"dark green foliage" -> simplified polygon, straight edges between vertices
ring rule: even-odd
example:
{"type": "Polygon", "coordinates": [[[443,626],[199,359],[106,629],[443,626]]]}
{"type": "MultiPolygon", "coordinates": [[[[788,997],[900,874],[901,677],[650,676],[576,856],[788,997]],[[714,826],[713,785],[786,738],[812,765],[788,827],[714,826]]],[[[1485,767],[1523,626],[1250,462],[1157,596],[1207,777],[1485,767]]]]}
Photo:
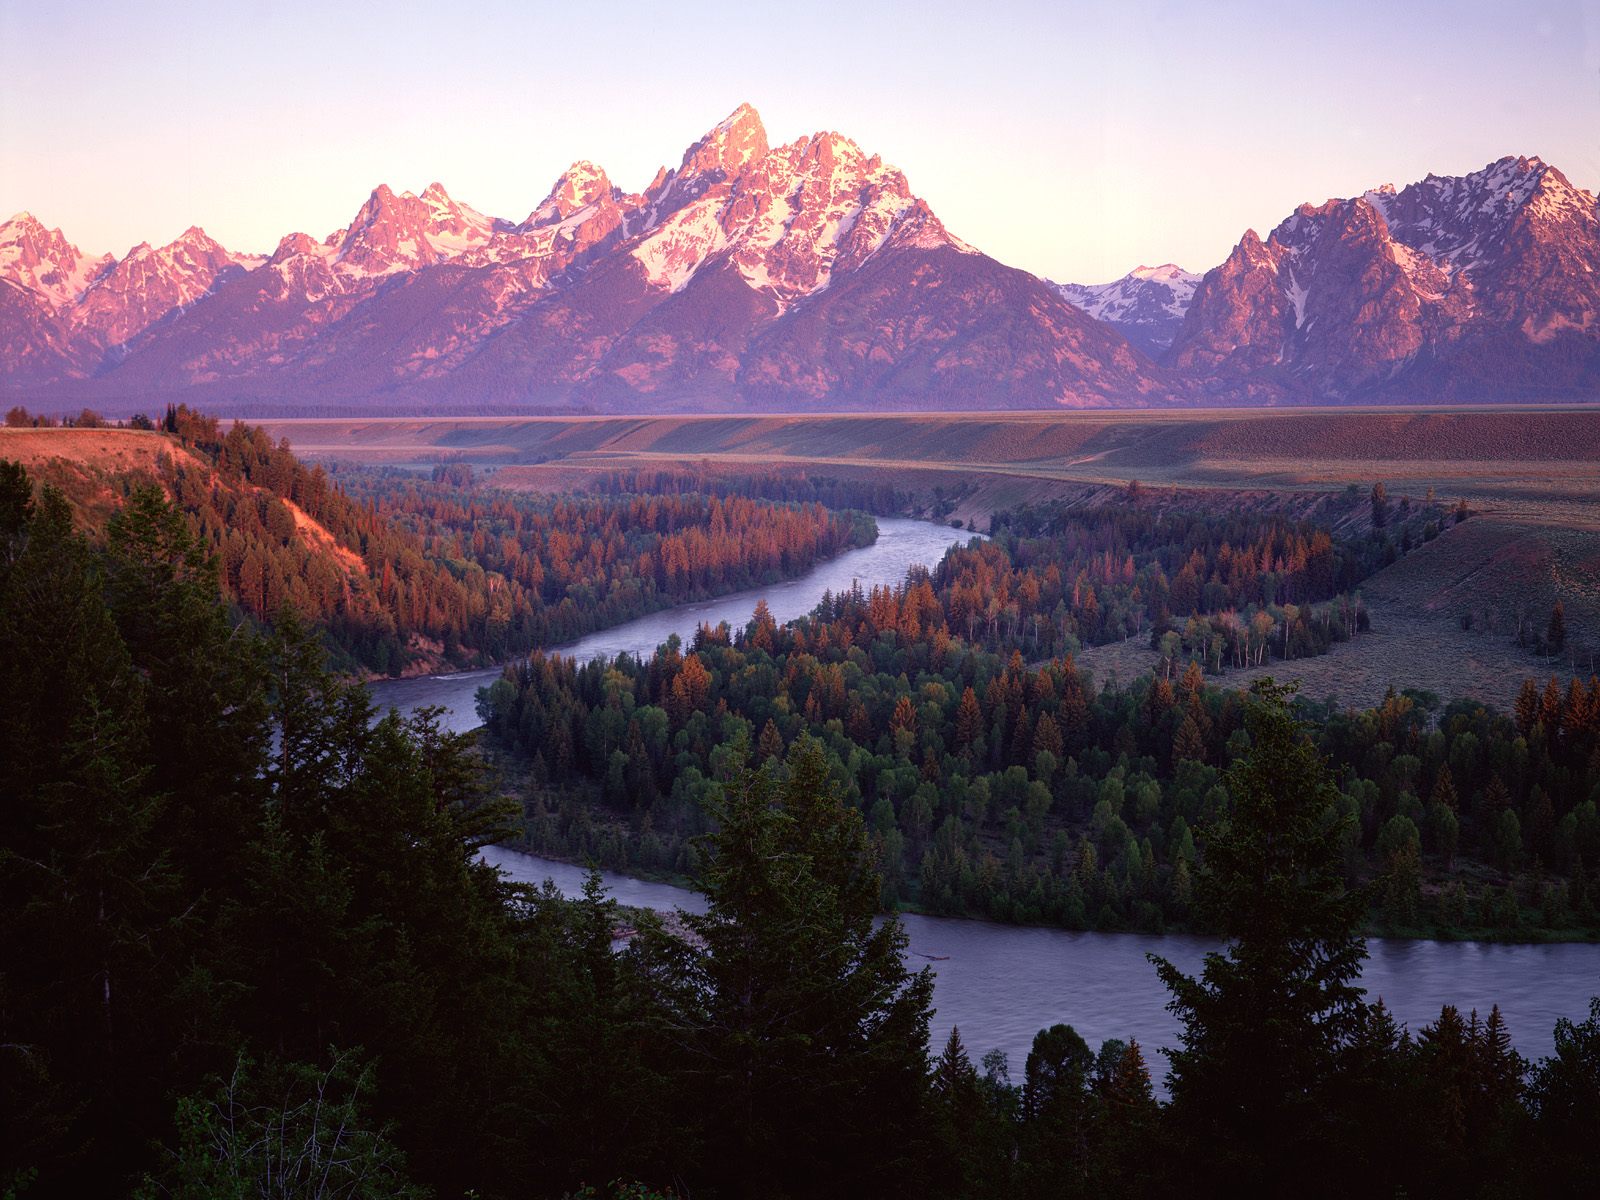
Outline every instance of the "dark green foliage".
{"type": "Polygon", "coordinates": [[[1600,1152],[1594,1144],[1593,1117],[1600,1108],[1600,996],[1591,1000],[1588,1017],[1581,1023],[1562,1018],[1555,1025],[1555,1053],[1532,1069],[1527,1096],[1544,1147],[1533,1166],[1551,1195],[1583,1196],[1593,1185],[1600,1152]]]}
{"type": "Polygon", "coordinates": [[[685,937],[658,935],[644,948],[663,981],[664,1020],[682,1047],[695,1106],[706,1118],[699,1174],[724,1195],[828,1195],[858,1189],[874,1194],[905,1189],[919,1169],[919,1131],[903,1117],[923,1108],[932,977],[928,972],[912,975],[904,964],[905,935],[896,920],[877,921],[879,883],[858,813],[842,805],[828,780],[821,747],[803,740],[791,751],[781,783],[768,771],[747,775],[725,793],[707,849],[702,886],[710,906],[703,916],[684,917],[685,937]]]}
{"type": "Polygon", "coordinates": [[[327,1070],[296,1063],[261,1073],[242,1055],[231,1074],[209,1093],[183,1097],[177,1110],[177,1147],[135,1194],[139,1200],[242,1200],[261,1194],[263,1184],[270,1180],[270,1195],[285,1200],[337,1197],[349,1200],[422,1200],[430,1193],[408,1181],[404,1154],[389,1140],[393,1129],[375,1126],[365,1110],[374,1087],[372,1068],[359,1065],[348,1052],[335,1055],[327,1070]]]}
{"type": "Polygon", "coordinates": [[[1265,1193],[1283,1190],[1328,1136],[1329,1098],[1343,1055],[1364,1026],[1362,994],[1356,983],[1366,948],[1355,930],[1365,902],[1345,887],[1342,870],[1344,831],[1337,789],[1314,744],[1288,708],[1288,691],[1265,679],[1255,684],[1245,718],[1251,749],[1231,766],[1224,781],[1233,803],[1230,812],[1207,830],[1205,864],[1199,883],[1199,902],[1228,942],[1226,952],[1208,954],[1200,979],[1188,978],[1165,960],[1156,959],[1159,974],[1173,996],[1170,1007],[1183,1023],[1182,1046],[1170,1052],[1174,1120],[1189,1144],[1214,1144],[1225,1175],[1247,1190],[1265,1193]]]}
{"type": "MultiPolygon", "coordinates": [[[[811,617],[782,628],[758,618],[742,631],[702,630],[688,648],[672,642],[650,658],[584,663],[535,655],[479,695],[489,737],[530,763],[524,834],[532,849],[622,869],[687,872],[690,839],[708,829],[711,800],[741,745],[765,762],[805,735],[821,743],[844,795],[883,842],[885,899],[938,913],[1084,928],[1213,927],[1190,903],[1203,842],[1191,832],[1228,804],[1222,773],[1248,743],[1238,694],[1207,686],[1198,666],[1173,681],[1149,678],[1099,688],[1068,659],[1035,665],[974,650],[944,625],[930,576],[914,572],[903,587],[829,596],[811,617]]],[[[1392,695],[1374,709],[1350,712],[1297,700],[1296,709],[1343,788],[1339,804],[1355,819],[1344,824],[1342,868],[1354,883],[1381,879],[1368,920],[1397,929],[1505,934],[1542,920],[1554,928],[1594,927],[1592,908],[1551,903],[1525,919],[1481,903],[1528,867],[1530,848],[1546,871],[1565,879],[1600,870],[1600,825],[1588,796],[1600,782],[1600,680],[1530,704],[1528,729],[1547,721],[1559,734],[1529,742],[1516,723],[1470,701],[1443,707],[1427,693],[1392,695]],[[1466,912],[1430,883],[1442,874],[1471,882],[1466,912]]]]}

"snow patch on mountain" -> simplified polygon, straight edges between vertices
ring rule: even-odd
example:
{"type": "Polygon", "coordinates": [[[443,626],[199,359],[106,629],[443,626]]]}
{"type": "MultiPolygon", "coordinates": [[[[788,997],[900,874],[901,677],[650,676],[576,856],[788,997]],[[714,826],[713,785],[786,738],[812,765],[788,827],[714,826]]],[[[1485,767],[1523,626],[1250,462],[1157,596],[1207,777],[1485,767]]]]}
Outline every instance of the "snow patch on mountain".
{"type": "Polygon", "coordinates": [[[1117,328],[1149,353],[1157,354],[1170,345],[1189,306],[1201,277],[1170,263],[1154,266],[1141,265],[1125,276],[1107,283],[1090,285],[1068,283],[1053,285],[1063,298],[1096,318],[1117,328]]]}
{"type": "Polygon", "coordinates": [[[0,279],[7,280],[40,297],[54,310],[61,311],[76,303],[94,282],[114,265],[113,255],[89,256],[68,242],[60,229],[49,230],[29,212],[23,211],[0,226],[0,279]]]}

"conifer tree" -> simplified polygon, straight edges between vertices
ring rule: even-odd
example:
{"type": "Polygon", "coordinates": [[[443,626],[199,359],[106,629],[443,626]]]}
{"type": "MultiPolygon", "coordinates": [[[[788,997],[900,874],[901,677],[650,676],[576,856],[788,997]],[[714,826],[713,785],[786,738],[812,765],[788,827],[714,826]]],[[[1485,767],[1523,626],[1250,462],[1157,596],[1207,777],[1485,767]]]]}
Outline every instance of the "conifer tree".
{"type": "Polygon", "coordinates": [[[819,743],[804,738],[792,746],[781,785],[767,773],[747,773],[724,798],[701,886],[709,902],[706,914],[682,918],[694,940],[667,939],[653,947],[673,1028],[679,1030],[707,1117],[703,1172],[731,1194],[825,1194],[830,1190],[905,1190],[920,1169],[915,1115],[924,1103],[931,974],[910,974],[901,957],[907,939],[897,920],[877,921],[881,883],[858,812],[840,803],[819,743]]]}
{"type": "Polygon", "coordinates": [[[1288,706],[1291,690],[1264,679],[1253,687],[1246,717],[1251,749],[1228,770],[1229,813],[1209,831],[1199,896],[1205,913],[1228,941],[1226,952],[1209,954],[1199,979],[1188,977],[1165,959],[1152,958],[1172,996],[1169,1007],[1182,1023],[1181,1046],[1169,1053],[1173,1118],[1187,1145],[1241,1188],[1283,1191],[1321,1156],[1328,1115],[1324,1103],[1347,1047],[1362,1028],[1365,1011],[1357,981],[1366,948],[1356,930],[1364,899],[1345,888],[1342,866],[1345,818],[1326,766],[1288,706]]]}

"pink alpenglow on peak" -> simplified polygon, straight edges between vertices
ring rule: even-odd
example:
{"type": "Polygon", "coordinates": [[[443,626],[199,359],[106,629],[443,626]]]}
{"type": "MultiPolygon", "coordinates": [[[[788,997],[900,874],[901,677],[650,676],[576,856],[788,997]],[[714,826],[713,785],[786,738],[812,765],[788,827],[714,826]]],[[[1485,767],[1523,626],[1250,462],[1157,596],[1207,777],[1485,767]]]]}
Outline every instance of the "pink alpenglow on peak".
{"type": "Polygon", "coordinates": [[[69,307],[78,300],[95,280],[109,269],[115,261],[112,255],[88,256],[68,242],[60,229],[48,229],[30,213],[24,210],[0,226],[0,279],[12,282],[43,299],[55,310],[69,307]]]}
{"type": "Polygon", "coordinates": [[[10,272],[27,290],[7,311],[5,328],[28,345],[3,384],[52,384],[59,393],[188,397],[198,402],[335,406],[581,405],[612,408],[1100,405],[1164,396],[1165,384],[1120,335],[1068,305],[1044,281],[993,261],[950,234],[899,171],[837,132],[816,133],[773,148],[756,109],[746,103],[707,131],[640,193],[623,192],[591,161],[574,162],[521,223],[486,217],[431,183],[420,195],[376,187],[347,226],[322,239],[291,233],[266,261],[229,253],[197,232],[159,251],[140,246],[121,261],[92,265],[64,245],[29,257],[63,265],[10,272]]]}
{"type": "Polygon", "coordinates": [[[1349,199],[1302,205],[1263,240],[1248,233],[1227,260],[1202,280],[1171,353],[1172,364],[1200,379],[1208,395],[1229,399],[1310,400],[1500,400],[1585,394],[1596,387],[1594,344],[1600,333],[1600,220],[1595,199],[1540,159],[1507,156],[1463,177],[1430,176],[1398,190],[1386,185],[1349,199]]]}
{"type": "Polygon", "coordinates": [[[1594,198],[1538,158],[1502,158],[1479,171],[1297,208],[1264,239],[1247,230],[1226,261],[1201,277],[1166,262],[1100,285],[1053,284],[995,261],[951,234],[899,170],[838,132],[818,132],[773,146],[755,108],[741,104],[634,194],[586,159],[569,165],[521,223],[483,215],[432,182],[419,195],[377,186],[347,225],[323,239],[289,233],[267,259],[231,252],[194,227],[166,247],[137,246],[120,258],[87,256],[25,212],[0,226],[0,388],[63,404],[174,400],[250,410],[421,411],[511,407],[613,410],[1022,408],[1592,394],[1600,385],[1600,223],[1594,198]]]}

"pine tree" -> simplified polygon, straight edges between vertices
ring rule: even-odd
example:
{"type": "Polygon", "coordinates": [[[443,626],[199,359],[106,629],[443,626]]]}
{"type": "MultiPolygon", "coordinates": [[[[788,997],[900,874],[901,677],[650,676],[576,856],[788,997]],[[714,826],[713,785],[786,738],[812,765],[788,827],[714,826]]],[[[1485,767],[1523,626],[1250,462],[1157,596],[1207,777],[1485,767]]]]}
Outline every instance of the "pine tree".
{"type": "Polygon", "coordinates": [[[1265,679],[1254,686],[1246,715],[1251,750],[1231,766],[1225,779],[1232,810],[1209,831],[1201,892],[1202,909],[1228,941],[1226,953],[1209,953],[1200,979],[1190,979],[1165,959],[1152,958],[1172,996],[1169,1007],[1183,1024],[1180,1047],[1169,1053],[1173,1119],[1195,1153],[1244,1187],[1281,1192],[1321,1157],[1320,1137],[1329,1116],[1322,1101],[1337,1075],[1342,1052],[1362,1027],[1365,1011],[1357,981],[1366,948],[1355,930],[1365,903],[1345,888],[1343,874],[1344,820],[1328,769],[1288,707],[1289,690],[1265,679]]]}
{"type": "Polygon", "coordinates": [[[962,752],[968,752],[976,741],[982,736],[983,724],[982,713],[974,690],[969,686],[964,691],[957,711],[955,737],[956,748],[962,752]]]}
{"type": "Polygon", "coordinates": [[[1584,1196],[1593,1187],[1595,1154],[1593,1120],[1595,1112],[1600,1110],[1600,996],[1591,999],[1587,1018],[1579,1023],[1566,1018],[1557,1019],[1554,1032],[1554,1052],[1533,1069],[1529,1083],[1529,1097],[1538,1139],[1538,1149],[1530,1165],[1539,1178],[1542,1195],[1584,1196]]]}
{"type": "Polygon", "coordinates": [[[1375,530],[1382,530],[1388,525],[1389,509],[1386,485],[1380,480],[1371,488],[1370,505],[1372,525],[1375,530]]]}
{"type": "Polygon", "coordinates": [[[1532,678],[1523,680],[1514,703],[1514,710],[1516,726],[1521,737],[1530,738],[1534,725],[1539,721],[1540,693],[1532,678]]]}
{"type": "Polygon", "coordinates": [[[1546,652],[1551,655],[1558,655],[1564,650],[1566,642],[1566,624],[1563,602],[1557,601],[1551,610],[1545,637],[1546,652]]]}
{"type": "Polygon", "coordinates": [[[1085,1041],[1070,1025],[1058,1024],[1038,1032],[1026,1060],[1022,1104],[1024,1122],[1022,1155],[1024,1160],[1023,1194],[1032,1197],[1072,1195],[1084,1187],[1090,1176],[1091,1069],[1095,1060],[1085,1041]]]}
{"type": "Polygon", "coordinates": [[[1184,760],[1203,762],[1207,756],[1205,742],[1192,713],[1185,713],[1174,737],[1172,755],[1174,763],[1184,760]]]}
{"type": "Polygon", "coordinates": [[[146,689],[107,609],[95,557],[85,539],[74,531],[64,496],[47,486],[21,534],[23,545],[0,587],[0,762],[0,897],[6,917],[0,921],[0,1003],[8,1058],[25,1060],[38,1080],[31,1090],[44,1101],[5,1139],[32,1142],[39,1163],[80,1172],[68,1176],[85,1195],[108,1190],[119,1156],[135,1154],[150,1125],[161,1078],[156,1068],[174,1035],[172,1003],[157,980],[157,963],[182,951],[175,924],[175,878],[155,833],[163,818],[164,798],[149,787],[146,689]],[[96,1147],[94,1154],[67,1167],[70,1141],[96,1147]],[[59,1094],[67,1110],[53,1109],[50,1097],[59,1094]]]}
{"type": "Polygon", "coordinates": [[[704,1169],[733,1194],[792,1194],[873,1188],[873,1180],[905,1190],[904,1174],[918,1171],[920,1135],[911,1125],[924,1100],[931,975],[910,973],[901,959],[906,937],[897,920],[876,921],[881,883],[858,812],[840,803],[820,745],[807,737],[792,746],[781,787],[767,773],[747,774],[724,799],[701,885],[709,903],[705,915],[684,917],[694,942],[669,941],[658,953],[678,966],[668,972],[667,1003],[687,1038],[709,1138],[704,1169]]]}

